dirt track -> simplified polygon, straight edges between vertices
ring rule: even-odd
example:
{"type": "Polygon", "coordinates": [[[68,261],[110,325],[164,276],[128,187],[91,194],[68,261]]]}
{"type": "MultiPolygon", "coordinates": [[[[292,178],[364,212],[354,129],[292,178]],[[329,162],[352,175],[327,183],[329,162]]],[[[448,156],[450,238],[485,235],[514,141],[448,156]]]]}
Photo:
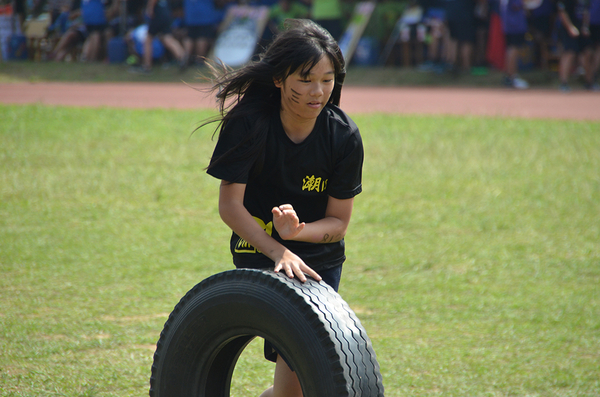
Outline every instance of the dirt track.
{"type": "MultiPolygon", "coordinates": [[[[590,120],[600,120],[600,93],[576,91],[566,94],[552,90],[537,90],[517,91],[505,89],[447,88],[407,88],[346,86],[342,96],[342,108],[349,113],[368,113],[375,112],[409,114],[429,114],[474,115],[590,120]]],[[[183,84],[140,83],[6,83],[0,85],[0,103],[11,103],[15,104],[36,103],[51,105],[84,106],[88,107],[107,106],[139,108],[181,108],[185,109],[214,108],[214,101],[205,94],[183,84]]]]}

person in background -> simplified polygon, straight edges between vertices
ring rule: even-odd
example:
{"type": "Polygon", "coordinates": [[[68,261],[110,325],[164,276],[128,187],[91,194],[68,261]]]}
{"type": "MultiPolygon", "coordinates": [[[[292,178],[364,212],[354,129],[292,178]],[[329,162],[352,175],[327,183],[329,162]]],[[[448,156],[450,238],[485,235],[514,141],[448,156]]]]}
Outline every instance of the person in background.
{"type": "Polygon", "coordinates": [[[456,73],[460,71],[467,72],[471,72],[473,50],[476,39],[475,16],[475,0],[446,0],[445,5],[447,24],[450,35],[450,41],[447,52],[447,62],[451,65],[452,71],[456,73]]]}
{"type": "Polygon", "coordinates": [[[589,40],[590,36],[590,23],[589,4],[586,2],[581,2],[577,0],[560,0],[557,4],[557,16],[560,22],[558,36],[563,48],[559,63],[559,75],[560,85],[559,89],[564,92],[570,92],[569,79],[575,68],[577,59],[580,54],[584,54],[581,59],[584,72],[584,87],[587,89],[593,89],[593,78],[592,73],[590,52],[588,46],[591,44],[589,40]]]}
{"type": "MultiPolygon", "coordinates": [[[[187,29],[185,25],[184,4],[184,0],[170,0],[171,14],[172,19],[171,24],[171,33],[173,36],[185,49],[184,42],[187,36],[187,29]]],[[[188,57],[189,59],[189,52],[188,57]]]]}
{"type": "Polygon", "coordinates": [[[150,73],[152,69],[153,55],[153,40],[156,35],[165,47],[177,60],[180,66],[180,70],[184,70],[187,65],[188,57],[182,45],[174,37],[171,33],[171,13],[167,0],[148,0],[145,12],[145,16],[148,23],[148,33],[144,41],[142,66],[138,67],[131,70],[138,73],[150,73]]]}
{"type": "Polygon", "coordinates": [[[223,7],[217,7],[214,0],[184,0],[183,6],[184,14],[184,24],[187,30],[187,35],[183,41],[184,49],[194,62],[202,63],[202,58],[207,56],[210,48],[217,36],[217,30],[220,23],[224,19],[225,12],[223,7]]]}
{"type": "MultiPolygon", "coordinates": [[[[374,40],[373,44],[376,50],[381,48],[381,51],[375,51],[379,57],[379,61],[385,64],[389,63],[394,64],[397,57],[393,49],[386,49],[386,47],[392,39],[400,19],[406,7],[405,3],[398,2],[394,0],[380,0],[377,4],[373,11],[370,19],[364,30],[363,37],[374,40]]],[[[393,43],[395,48],[397,43],[393,43]]]]}
{"type": "Polygon", "coordinates": [[[449,44],[449,35],[447,31],[446,20],[446,13],[443,0],[421,0],[420,3],[424,9],[423,25],[427,28],[427,42],[426,61],[421,65],[419,65],[419,70],[424,71],[435,71],[442,74],[445,70],[444,60],[446,59],[445,53],[449,44]]]}
{"type": "Polygon", "coordinates": [[[83,46],[82,55],[82,60],[91,62],[104,60],[106,54],[105,47],[103,40],[105,32],[108,26],[108,21],[110,17],[109,13],[112,9],[110,0],[82,0],[81,7],[81,11],[83,22],[87,33],[87,37],[83,46]]]}
{"type": "Polygon", "coordinates": [[[596,91],[600,91],[600,86],[597,81],[600,76],[597,75],[600,73],[600,0],[591,0],[589,9],[590,27],[589,25],[590,34],[591,48],[592,52],[590,64],[591,64],[591,73],[593,80],[591,90],[596,91]]]}
{"type": "Polygon", "coordinates": [[[534,41],[539,57],[539,68],[544,71],[549,70],[549,61],[550,55],[549,50],[549,46],[552,41],[552,25],[554,21],[554,6],[552,0],[543,0],[539,6],[530,10],[528,14],[528,25],[534,41]]]}
{"type": "Polygon", "coordinates": [[[423,24],[423,7],[415,0],[410,0],[403,11],[400,20],[400,41],[402,45],[402,53],[403,65],[408,67],[414,64],[418,65],[423,63],[424,49],[424,44],[426,40],[426,28],[423,24]]]}
{"type": "Polygon", "coordinates": [[[24,28],[24,23],[26,19],[27,15],[27,13],[26,0],[13,0],[12,5],[13,3],[13,12],[16,17],[18,23],[21,30],[24,28]]]}
{"type": "Polygon", "coordinates": [[[309,8],[304,4],[296,0],[280,0],[271,6],[270,9],[268,26],[273,35],[276,34],[284,29],[284,23],[286,19],[303,19],[309,17],[309,8]]]}
{"type": "Polygon", "coordinates": [[[63,33],[55,47],[49,55],[49,59],[60,62],[66,59],[68,55],[73,53],[77,46],[84,43],[87,37],[87,32],[81,16],[81,0],[74,0],[68,13],[69,24],[69,28],[63,33]]]}
{"type": "Polygon", "coordinates": [[[47,8],[50,19],[50,24],[47,29],[49,34],[51,33],[63,35],[66,32],[69,26],[69,21],[68,17],[70,8],[71,10],[72,0],[47,0],[47,8]]]}
{"type": "Polygon", "coordinates": [[[489,0],[476,0],[474,13],[475,19],[475,23],[476,37],[474,49],[474,62],[473,60],[474,67],[471,73],[478,74],[486,74],[487,72],[486,66],[487,66],[485,57],[486,55],[487,40],[490,23],[490,9],[489,0]]]}
{"type": "Polygon", "coordinates": [[[529,88],[529,84],[523,79],[518,76],[518,64],[519,50],[525,43],[525,35],[528,30],[526,12],[524,7],[523,0],[500,0],[500,14],[502,21],[505,36],[506,46],[505,74],[504,81],[505,85],[518,89],[525,89],[529,88]]]}
{"type": "Polygon", "coordinates": [[[110,40],[110,39],[116,36],[122,35],[126,36],[128,32],[143,23],[143,13],[145,4],[145,0],[115,0],[113,4],[114,10],[109,14],[113,17],[109,21],[109,25],[105,35],[107,44],[110,40]],[[124,25],[125,31],[121,33],[121,11],[120,7],[123,2],[125,2],[125,23],[124,25]]]}
{"type": "Polygon", "coordinates": [[[260,46],[262,48],[266,48],[278,32],[282,31],[284,27],[284,23],[286,19],[301,19],[308,18],[310,14],[309,6],[298,0],[279,0],[270,6],[269,7],[269,18],[261,39],[260,46]]]}
{"type": "Polygon", "coordinates": [[[342,6],[340,0],[312,0],[311,11],[311,19],[328,31],[336,41],[340,39],[343,33],[342,18],[342,6]]]}

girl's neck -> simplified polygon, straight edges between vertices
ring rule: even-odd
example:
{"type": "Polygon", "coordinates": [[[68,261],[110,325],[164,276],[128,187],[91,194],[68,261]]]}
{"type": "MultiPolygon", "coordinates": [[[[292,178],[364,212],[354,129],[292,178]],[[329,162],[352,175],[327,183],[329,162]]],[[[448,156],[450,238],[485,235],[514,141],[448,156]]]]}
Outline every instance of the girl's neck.
{"type": "Polygon", "coordinates": [[[282,110],[280,113],[280,116],[283,128],[286,134],[291,141],[297,144],[301,143],[310,135],[314,128],[317,119],[300,119],[282,110]]]}

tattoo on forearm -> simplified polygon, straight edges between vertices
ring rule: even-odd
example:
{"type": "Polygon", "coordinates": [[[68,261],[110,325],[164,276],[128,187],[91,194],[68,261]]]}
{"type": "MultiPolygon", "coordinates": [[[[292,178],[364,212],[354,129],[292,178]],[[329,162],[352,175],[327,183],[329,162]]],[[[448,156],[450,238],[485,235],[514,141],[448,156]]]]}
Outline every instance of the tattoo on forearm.
{"type": "Polygon", "coordinates": [[[321,241],[321,243],[328,243],[341,240],[341,235],[338,234],[337,236],[331,236],[327,233],[325,234],[324,234],[323,238],[321,241]]]}

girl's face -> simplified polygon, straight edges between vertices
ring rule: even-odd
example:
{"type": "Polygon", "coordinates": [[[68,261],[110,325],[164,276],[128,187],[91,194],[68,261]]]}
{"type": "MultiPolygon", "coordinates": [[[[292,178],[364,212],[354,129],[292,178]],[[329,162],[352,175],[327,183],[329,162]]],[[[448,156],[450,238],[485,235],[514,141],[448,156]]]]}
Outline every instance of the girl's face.
{"type": "Polygon", "coordinates": [[[290,116],[298,117],[302,119],[316,119],[324,107],[328,102],[334,88],[335,80],[335,72],[332,63],[327,56],[323,56],[319,62],[312,68],[308,76],[302,76],[300,72],[301,68],[290,75],[282,82],[275,80],[275,84],[281,91],[281,100],[282,112],[288,112],[290,116]]]}

